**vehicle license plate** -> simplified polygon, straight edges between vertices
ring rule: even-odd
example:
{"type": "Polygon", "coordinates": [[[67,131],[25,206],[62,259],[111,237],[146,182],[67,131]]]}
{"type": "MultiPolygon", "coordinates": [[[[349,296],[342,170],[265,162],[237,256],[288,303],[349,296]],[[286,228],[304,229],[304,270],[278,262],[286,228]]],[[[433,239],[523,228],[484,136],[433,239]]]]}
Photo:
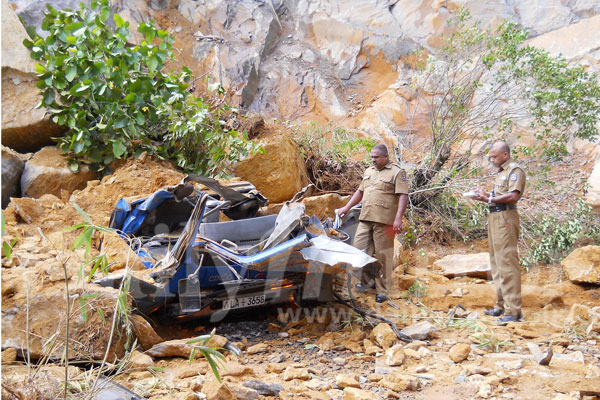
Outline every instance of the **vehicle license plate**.
{"type": "Polygon", "coordinates": [[[245,297],[232,299],[228,299],[223,301],[223,305],[222,309],[225,310],[235,309],[248,307],[261,305],[265,303],[265,295],[257,295],[255,296],[245,297]]]}

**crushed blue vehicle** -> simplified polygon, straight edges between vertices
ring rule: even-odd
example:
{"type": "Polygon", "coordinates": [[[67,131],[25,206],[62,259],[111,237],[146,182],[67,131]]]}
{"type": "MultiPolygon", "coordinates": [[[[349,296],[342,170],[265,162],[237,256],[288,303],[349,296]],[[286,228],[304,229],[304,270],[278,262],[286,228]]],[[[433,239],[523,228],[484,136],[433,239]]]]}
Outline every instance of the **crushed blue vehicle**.
{"type": "MultiPolygon", "coordinates": [[[[134,200],[120,199],[112,213],[110,226],[118,231],[131,246],[146,267],[145,271],[135,271],[129,284],[129,290],[137,310],[144,314],[161,313],[168,317],[182,320],[210,317],[217,320],[229,313],[295,301],[301,304],[334,301],[333,284],[335,275],[341,273],[360,273],[363,268],[380,268],[379,261],[348,244],[355,228],[357,215],[346,219],[346,224],[335,230],[331,219],[324,221],[306,215],[300,195],[285,204],[277,215],[256,216],[257,210],[268,201],[248,182],[226,187],[209,178],[188,175],[180,184],[159,190],[147,197],[134,200]],[[201,183],[210,189],[199,192],[190,181],[201,183]],[[228,216],[232,221],[219,222],[220,211],[228,216]]],[[[115,274],[95,281],[104,286],[119,287],[124,274],[115,274]]]]}

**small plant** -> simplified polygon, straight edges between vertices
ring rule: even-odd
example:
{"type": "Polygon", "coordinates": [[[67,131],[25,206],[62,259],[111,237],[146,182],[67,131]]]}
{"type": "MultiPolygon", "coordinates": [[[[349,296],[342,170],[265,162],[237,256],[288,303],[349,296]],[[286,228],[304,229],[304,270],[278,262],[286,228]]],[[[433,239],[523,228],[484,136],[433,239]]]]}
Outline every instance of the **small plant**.
{"type": "Polygon", "coordinates": [[[578,199],[577,205],[568,212],[561,215],[548,214],[535,216],[524,223],[523,236],[532,243],[528,249],[527,254],[521,258],[521,264],[528,268],[541,262],[547,264],[559,262],[572,250],[578,241],[586,239],[596,243],[600,242],[600,218],[591,213],[591,207],[582,199],[578,199]]]}
{"type": "Polygon", "coordinates": [[[16,237],[11,240],[4,240],[7,235],[5,224],[4,214],[1,212],[1,223],[2,245],[2,257],[5,257],[9,262],[12,255],[12,250],[17,243],[19,239],[16,237]]]}
{"type": "Polygon", "coordinates": [[[496,353],[500,352],[503,348],[515,345],[511,341],[505,340],[501,340],[491,332],[481,332],[471,336],[471,337],[479,348],[486,349],[496,353]]]}
{"type": "Polygon", "coordinates": [[[371,138],[363,138],[354,133],[341,128],[329,127],[325,128],[311,122],[300,126],[291,126],[294,133],[293,137],[300,149],[305,162],[310,180],[320,190],[326,192],[333,191],[343,194],[353,193],[359,185],[364,169],[367,165],[366,160],[356,161],[352,158],[364,152],[366,157],[375,143],[371,138]]]}
{"type": "Polygon", "coordinates": [[[417,298],[426,297],[427,293],[427,287],[423,284],[417,280],[415,280],[411,286],[407,289],[406,294],[406,298],[410,299],[415,298],[417,298]]]}
{"type": "Polygon", "coordinates": [[[351,315],[346,319],[341,322],[342,330],[348,330],[354,333],[354,326],[358,326],[361,330],[367,326],[373,328],[374,326],[373,322],[368,318],[355,311],[353,311],[351,315]]]}
{"type": "Polygon", "coordinates": [[[219,352],[222,348],[206,346],[215,333],[216,329],[213,329],[210,334],[199,336],[186,342],[188,344],[193,344],[194,346],[190,354],[189,360],[190,362],[195,359],[198,350],[208,362],[214,375],[219,382],[221,381],[219,370],[220,367],[224,367],[225,356],[219,352]]]}

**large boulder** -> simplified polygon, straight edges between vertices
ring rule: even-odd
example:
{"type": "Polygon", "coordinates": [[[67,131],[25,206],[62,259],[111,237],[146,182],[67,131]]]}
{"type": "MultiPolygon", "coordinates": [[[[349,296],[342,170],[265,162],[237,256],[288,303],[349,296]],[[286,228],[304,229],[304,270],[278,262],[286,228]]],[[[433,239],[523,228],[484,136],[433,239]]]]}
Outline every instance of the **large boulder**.
{"type": "Polygon", "coordinates": [[[568,279],[574,282],[581,283],[594,283],[600,285],[600,246],[587,246],[576,249],[563,260],[561,264],[563,269],[567,275],[568,279]]]}
{"type": "MultiPolygon", "coordinates": [[[[66,297],[64,286],[47,287],[37,283],[41,278],[23,273],[19,275],[13,275],[13,279],[22,280],[15,288],[12,281],[3,280],[2,296],[3,300],[2,315],[2,349],[15,348],[25,354],[28,350],[32,358],[52,357],[61,358],[64,354],[67,324],[66,297]],[[25,279],[30,280],[28,297],[25,279]],[[19,294],[15,293],[16,287],[20,287],[19,294]]],[[[103,360],[111,333],[111,322],[118,296],[118,290],[94,285],[86,288],[85,293],[81,288],[70,291],[69,302],[70,312],[68,320],[69,330],[69,359],[103,360]]],[[[124,345],[127,339],[125,332],[118,326],[114,332],[107,359],[111,362],[123,356],[125,350],[124,345]]]]}
{"type": "Polygon", "coordinates": [[[282,132],[257,140],[264,149],[264,153],[257,153],[236,165],[235,172],[237,176],[252,183],[273,203],[286,201],[292,198],[294,194],[301,190],[307,182],[307,172],[298,147],[287,134],[282,132]]]}
{"type": "Polygon", "coordinates": [[[59,150],[52,146],[47,146],[35,154],[26,164],[21,179],[21,191],[23,196],[37,198],[45,194],[53,194],[61,198],[61,192],[66,191],[69,195],[75,190],[83,189],[90,180],[97,179],[97,174],[89,170],[87,166],[83,165],[78,173],[73,173],[69,168],[66,161],[62,156],[59,150]]]}
{"type": "MultiPolygon", "coordinates": [[[[36,151],[43,146],[52,143],[51,137],[60,136],[64,129],[55,124],[45,116],[46,108],[36,108],[41,99],[39,92],[36,86],[35,63],[29,56],[29,52],[22,43],[28,36],[23,26],[7,0],[2,0],[2,101],[2,144],[21,152],[36,151]]],[[[36,7],[40,8],[38,3],[36,7]]]]}
{"type": "Polygon", "coordinates": [[[1,171],[2,209],[6,208],[10,201],[10,197],[17,197],[21,194],[20,185],[20,180],[24,168],[26,156],[24,156],[2,145],[2,151],[1,156],[2,160],[1,167],[2,173],[1,171]]]}

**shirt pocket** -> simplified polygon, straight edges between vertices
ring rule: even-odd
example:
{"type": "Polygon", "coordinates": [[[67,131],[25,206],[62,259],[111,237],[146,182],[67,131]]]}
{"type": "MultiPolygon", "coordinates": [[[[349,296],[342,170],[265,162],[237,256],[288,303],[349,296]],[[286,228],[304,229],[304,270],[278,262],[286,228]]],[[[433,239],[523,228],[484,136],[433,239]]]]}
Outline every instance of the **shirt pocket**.
{"type": "Polygon", "coordinates": [[[395,189],[394,180],[392,176],[391,178],[387,178],[381,179],[376,182],[375,187],[380,190],[387,193],[394,193],[394,187],[395,189]]]}

